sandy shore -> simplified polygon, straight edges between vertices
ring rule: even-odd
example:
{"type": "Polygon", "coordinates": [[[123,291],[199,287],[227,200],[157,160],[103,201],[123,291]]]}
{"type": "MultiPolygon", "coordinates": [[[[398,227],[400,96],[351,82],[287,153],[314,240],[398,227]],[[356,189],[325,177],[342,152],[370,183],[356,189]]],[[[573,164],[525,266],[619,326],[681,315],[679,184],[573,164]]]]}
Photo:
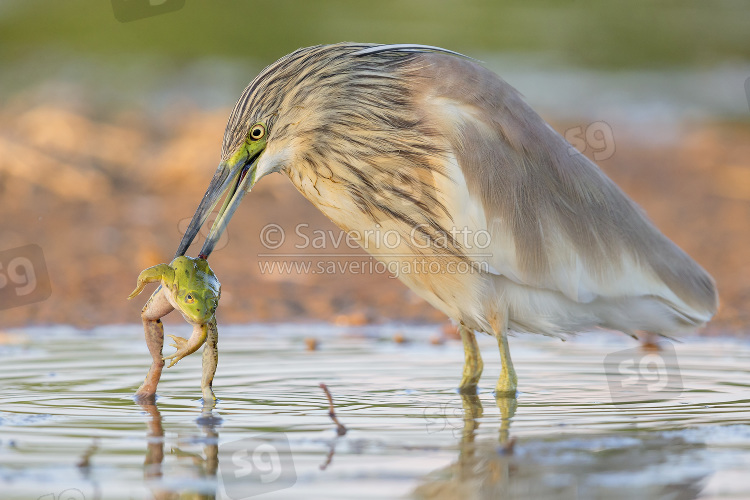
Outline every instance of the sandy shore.
{"type": "MultiPolygon", "coordinates": [[[[160,123],[135,115],[100,117],[84,110],[38,104],[28,107],[8,105],[0,114],[0,252],[34,243],[42,248],[53,291],[48,299],[28,305],[0,309],[3,327],[45,323],[67,323],[80,326],[138,321],[142,300],[125,301],[141,268],[170,260],[185,228],[216,166],[228,111],[202,112],[183,109],[160,123]]],[[[276,174],[263,180],[238,210],[211,262],[224,287],[218,320],[228,322],[320,320],[357,323],[392,320],[439,321],[446,319],[391,276],[379,271],[364,250],[349,247],[340,237],[338,229],[296,192],[286,178],[276,174]],[[310,262],[310,271],[263,272],[270,262],[310,262]],[[261,241],[272,223],[285,231],[285,244],[273,249],[261,241]],[[360,262],[353,273],[349,262],[360,262]],[[320,249],[312,245],[317,235],[320,249]],[[325,254],[310,257],[297,254],[325,254]]],[[[648,147],[619,133],[615,155],[598,163],[647,212],[659,228],[712,273],[720,286],[721,310],[706,332],[741,331],[750,321],[747,305],[750,294],[750,132],[748,125],[706,124],[686,126],[679,141],[648,147]]],[[[561,132],[572,124],[553,124],[561,132]]]]}

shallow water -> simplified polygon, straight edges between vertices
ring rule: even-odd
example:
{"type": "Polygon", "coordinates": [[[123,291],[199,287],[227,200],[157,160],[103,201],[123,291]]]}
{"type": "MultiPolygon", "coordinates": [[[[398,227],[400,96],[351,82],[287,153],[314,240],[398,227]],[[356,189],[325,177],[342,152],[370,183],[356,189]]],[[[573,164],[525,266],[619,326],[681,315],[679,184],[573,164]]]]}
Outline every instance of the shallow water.
{"type": "MultiPolygon", "coordinates": [[[[215,408],[202,408],[200,397],[200,355],[191,356],[164,372],[156,405],[137,405],[131,397],[150,365],[139,325],[80,330],[58,327],[17,330],[0,336],[0,484],[1,498],[59,500],[110,498],[358,498],[750,498],[750,343],[734,339],[699,339],[664,346],[660,354],[640,351],[628,337],[605,334],[582,336],[569,342],[526,336],[510,339],[520,383],[517,405],[508,399],[496,401],[491,391],[501,366],[493,338],[480,338],[486,368],[478,397],[460,397],[455,390],[464,358],[458,341],[433,346],[428,339],[439,331],[438,326],[345,328],[329,326],[267,325],[220,327],[220,362],[213,388],[219,400],[215,408]],[[339,420],[349,429],[345,436],[337,436],[320,381],[330,386],[339,420]],[[306,352],[303,338],[317,337],[320,349],[306,352]],[[400,331],[411,341],[400,345],[389,339],[400,331]]],[[[167,324],[167,333],[189,336],[189,329],[167,324]]]]}

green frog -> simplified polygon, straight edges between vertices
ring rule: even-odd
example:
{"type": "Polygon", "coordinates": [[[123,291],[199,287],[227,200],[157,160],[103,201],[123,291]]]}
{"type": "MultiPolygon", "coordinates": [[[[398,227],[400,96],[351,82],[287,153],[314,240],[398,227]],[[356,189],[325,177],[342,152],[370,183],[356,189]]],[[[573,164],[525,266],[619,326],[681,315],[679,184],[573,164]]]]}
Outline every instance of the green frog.
{"type": "Polygon", "coordinates": [[[215,401],[212,384],[218,361],[218,332],[215,313],[220,297],[221,285],[205,259],[182,256],[176,258],[169,264],[160,264],[143,270],[138,277],[136,289],[128,296],[128,300],[138,296],[148,283],[159,282],[160,285],[145,304],[141,312],[147,345],[152,356],[152,364],[145,380],[136,393],[136,399],[149,401],[155,398],[156,389],[166,360],[170,360],[169,368],[175,365],[180,359],[193,353],[205,344],[202,362],[202,378],[201,385],[204,401],[215,401]],[[169,335],[175,342],[170,345],[178,350],[170,356],[163,356],[164,330],[161,318],[173,311],[176,308],[194,328],[189,339],[169,335]]]}

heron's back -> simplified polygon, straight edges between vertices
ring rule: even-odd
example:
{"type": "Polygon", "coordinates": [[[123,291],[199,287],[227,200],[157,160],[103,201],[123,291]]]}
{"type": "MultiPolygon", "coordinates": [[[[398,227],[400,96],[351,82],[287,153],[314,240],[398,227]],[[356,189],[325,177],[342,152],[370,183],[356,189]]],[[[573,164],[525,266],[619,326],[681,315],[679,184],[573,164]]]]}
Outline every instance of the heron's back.
{"type": "MultiPolygon", "coordinates": [[[[639,208],[593,163],[575,150],[525,103],[517,91],[493,73],[471,61],[410,46],[376,47],[357,43],[301,49],[265,69],[239,101],[230,123],[246,123],[245,111],[263,104],[274,123],[262,161],[275,161],[300,191],[342,229],[355,233],[360,244],[379,259],[398,265],[400,279],[425,299],[456,320],[489,332],[493,316],[506,315],[511,327],[549,334],[601,325],[623,330],[644,329],[662,333],[706,322],[716,312],[717,298],[713,280],[703,269],[654,227],[639,208]],[[455,231],[474,239],[488,233],[490,245],[472,249],[453,236],[455,231]],[[376,240],[390,233],[398,236],[398,245],[388,245],[376,240]],[[445,272],[467,263],[473,264],[469,273],[445,272]],[[440,246],[421,245],[427,240],[445,242],[440,246]],[[419,260],[430,261],[429,272],[424,272],[419,260]]],[[[244,136],[228,125],[227,151],[244,136]]]]}
{"type": "Polygon", "coordinates": [[[698,326],[711,319],[717,308],[717,293],[712,277],[654,226],[639,207],[592,162],[576,151],[528,106],[517,91],[493,73],[472,62],[444,55],[421,55],[425,82],[422,98],[433,119],[446,131],[459,170],[453,174],[461,179],[456,188],[469,191],[462,197],[477,205],[472,209],[484,217],[462,217],[473,208],[454,206],[454,217],[477,230],[487,229],[492,236],[492,256],[486,258],[494,269],[496,294],[509,305],[512,323],[514,311],[549,318],[549,326],[565,330],[598,325],[626,331],[640,329],[664,333],[688,326],[698,326]]]}

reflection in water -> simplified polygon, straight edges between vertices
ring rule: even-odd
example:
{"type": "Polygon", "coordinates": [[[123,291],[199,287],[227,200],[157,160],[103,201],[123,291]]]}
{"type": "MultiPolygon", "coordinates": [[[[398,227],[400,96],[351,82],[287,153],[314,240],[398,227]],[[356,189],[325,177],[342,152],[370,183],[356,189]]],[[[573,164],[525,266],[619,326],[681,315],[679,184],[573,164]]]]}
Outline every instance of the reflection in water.
{"type": "Polygon", "coordinates": [[[430,475],[438,477],[415,489],[414,495],[419,498],[440,499],[471,498],[506,498],[496,494],[501,493],[512,477],[509,456],[513,450],[514,441],[510,436],[510,424],[517,407],[517,398],[500,397],[495,400],[500,413],[500,428],[497,441],[500,446],[494,446],[490,454],[484,445],[474,442],[484,411],[478,395],[460,395],[464,411],[463,424],[459,446],[458,460],[446,468],[430,475]]]}
{"type": "MultiPolygon", "coordinates": [[[[676,457],[682,460],[706,449],[702,442],[688,441],[678,435],[656,435],[652,433],[635,433],[631,435],[576,435],[555,439],[532,439],[517,443],[511,434],[511,423],[517,411],[517,398],[499,398],[495,400],[500,416],[485,417],[483,406],[478,395],[461,395],[463,416],[456,461],[447,467],[431,473],[413,492],[413,497],[428,499],[552,499],[609,498],[613,499],[648,498],[668,498],[677,500],[697,498],[703,488],[703,480],[712,472],[701,467],[694,471],[673,469],[676,457]],[[498,430],[496,437],[490,440],[477,438],[481,421],[498,430]],[[674,478],[669,477],[670,471],[676,471],[674,478]]],[[[171,485],[165,480],[163,470],[165,435],[161,414],[156,404],[138,404],[149,415],[146,452],[143,475],[153,497],[159,500],[182,498],[217,499],[217,485],[211,492],[171,485]]],[[[218,484],[217,474],[219,463],[218,430],[221,420],[214,412],[214,404],[203,404],[200,418],[195,419],[202,433],[203,452],[193,453],[174,448],[169,452],[179,459],[189,459],[197,476],[206,483],[218,484]]],[[[329,444],[329,451],[325,461],[319,468],[323,471],[331,465],[337,442],[345,436],[337,435],[329,444]]],[[[93,444],[88,455],[97,448],[93,444]]]]}
{"type": "Polygon", "coordinates": [[[452,389],[463,362],[460,343],[432,346],[428,340],[434,329],[410,329],[411,344],[397,345],[368,337],[370,331],[390,340],[398,328],[380,325],[355,337],[326,324],[310,334],[310,326],[227,327],[216,388],[222,398],[219,408],[201,407],[195,398],[201,360],[195,358],[167,375],[158,405],[134,405],[132,395],[148,359],[140,326],[97,329],[91,333],[37,332],[28,347],[0,349],[0,494],[3,500],[54,499],[77,490],[85,500],[149,498],[219,498],[222,491],[236,498],[269,493],[268,498],[395,498],[410,493],[421,498],[693,498],[697,494],[713,498],[750,498],[746,472],[750,467],[750,343],[731,340],[695,341],[674,345],[684,390],[677,398],[615,403],[605,364],[606,357],[634,346],[628,341],[573,341],[567,344],[536,339],[515,338],[514,355],[524,382],[519,398],[496,400],[487,392],[461,398],[452,389]],[[318,384],[322,379],[335,384],[335,411],[350,430],[340,437],[329,415],[330,405],[318,384]],[[323,349],[306,351],[302,340],[308,335],[324,338],[323,349]]]}
{"type": "Polygon", "coordinates": [[[328,454],[324,463],[320,465],[320,470],[326,470],[331,464],[335,451],[336,445],[339,439],[347,434],[347,429],[338,419],[335,412],[335,408],[332,396],[326,384],[320,382],[319,386],[323,389],[329,404],[329,416],[336,426],[336,438],[331,442],[328,454]]]}
{"type": "Polygon", "coordinates": [[[414,490],[413,497],[434,500],[471,499],[567,499],[574,500],[590,498],[624,499],[641,498],[667,498],[677,500],[697,498],[703,488],[703,482],[710,472],[700,468],[694,471],[677,470],[675,460],[706,449],[703,443],[689,442],[679,436],[632,435],[628,437],[614,436],[575,436],[557,440],[532,440],[516,445],[515,439],[510,436],[510,425],[517,408],[517,400],[513,398],[497,398],[496,403],[500,413],[500,428],[497,441],[477,441],[476,436],[484,412],[479,396],[461,396],[464,410],[463,427],[458,447],[458,460],[447,467],[431,473],[424,482],[414,490]]]}
{"type": "MultiPolygon", "coordinates": [[[[93,496],[88,500],[98,500],[102,497],[98,481],[97,481],[91,477],[91,459],[99,449],[99,444],[98,439],[94,439],[92,443],[84,452],[78,462],[77,466],[83,478],[92,482],[93,490],[93,496]]],[[[59,498],[62,500],[73,500],[73,497],[64,497],[62,493],[59,498]]],[[[81,496],[83,498],[82,493],[81,496]]]]}
{"type": "MultiPolygon", "coordinates": [[[[144,462],[144,480],[151,490],[153,497],[158,500],[165,500],[186,497],[171,489],[166,488],[163,483],[164,437],[164,432],[161,413],[155,403],[138,403],[151,417],[148,424],[146,456],[144,462]]],[[[180,458],[190,458],[200,477],[215,482],[217,481],[218,459],[218,432],[215,427],[221,423],[221,418],[214,414],[214,402],[204,403],[202,407],[201,416],[196,420],[204,436],[202,440],[205,444],[203,449],[204,457],[196,453],[185,452],[177,448],[171,452],[180,458]]],[[[216,500],[216,491],[210,494],[202,493],[196,493],[189,497],[202,500],[216,500]]]]}

